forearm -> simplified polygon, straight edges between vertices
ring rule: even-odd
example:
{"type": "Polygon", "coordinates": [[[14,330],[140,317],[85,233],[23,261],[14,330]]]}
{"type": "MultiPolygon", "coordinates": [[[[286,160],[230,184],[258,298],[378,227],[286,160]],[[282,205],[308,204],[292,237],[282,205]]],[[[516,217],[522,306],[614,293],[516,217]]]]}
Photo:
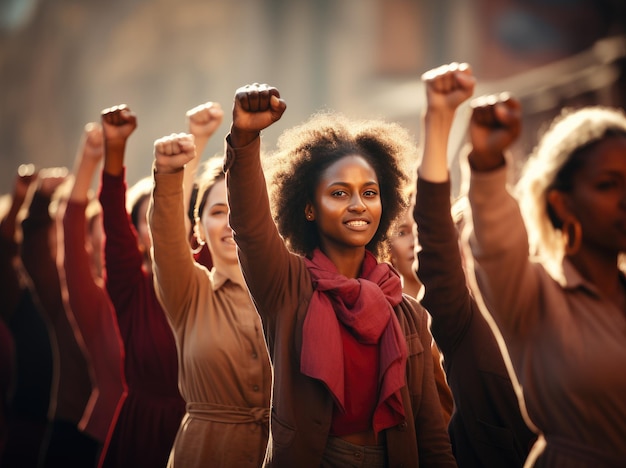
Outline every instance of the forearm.
{"type": "Polygon", "coordinates": [[[86,243],[85,230],[86,219],[85,216],[86,202],[76,201],[70,201],[67,205],[63,218],[64,244],[65,253],[63,261],[66,282],[70,296],[76,294],[85,299],[85,303],[80,306],[89,310],[87,297],[98,288],[95,282],[91,269],[90,262],[90,258],[85,248],[86,243]]]}
{"type": "Polygon", "coordinates": [[[105,137],[104,144],[104,162],[103,171],[108,174],[115,176],[122,174],[124,167],[124,158],[126,147],[126,140],[110,140],[105,137]]]}
{"type": "Polygon", "coordinates": [[[87,201],[93,178],[98,164],[96,160],[82,158],[77,167],[75,173],[75,180],[70,195],[70,200],[77,202],[87,201]]]}
{"type": "Polygon", "coordinates": [[[418,254],[418,275],[425,287],[425,293],[422,302],[432,317],[432,333],[445,356],[457,345],[471,318],[471,301],[462,264],[461,254],[458,242],[458,233],[451,216],[450,195],[450,182],[432,183],[419,178],[417,185],[416,202],[413,213],[414,219],[419,227],[419,241],[421,248],[418,254]]]}
{"type": "Polygon", "coordinates": [[[486,173],[472,172],[468,194],[471,207],[473,227],[469,240],[473,259],[480,267],[476,276],[480,290],[490,311],[506,335],[525,333],[528,329],[524,322],[532,321],[532,317],[538,292],[537,278],[530,262],[527,232],[517,202],[506,189],[506,167],[486,173]]]}
{"type": "Polygon", "coordinates": [[[418,172],[419,176],[431,182],[445,182],[448,178],[447,156],[448,150],[448,141],[454,117],[454,112],[449,110],[442,110],[438,111],[428,111],[424,119],[424,140],[422,160],[418,172]]]}
{"type": "Polygon", "coordinates": [[[137,282],[143,279],[142,265],[143,261],[143,256],[139,249],[138,241],[125,205],[126,184],[124,177],[124,168],[122,173],[116,177],[103,171],[99,199],[102,207],[103,223],[105,234],[105,257],[107,286],[112,299],[115,300],[116,292],[129,290],[129,288],[134,288],[137,282]]]}
{"type": "Polygon", "coordinates": [[[56,228],[49,214],[50,197],[37,191],[32,200],[27,217],[22,224],[23,237],[21,253],[22,262],[33,283],[35,289],[44,308],[48,314],[53,314],[62,309],[62,301],[59,276],[56,264],[56,260],[50,248],[50,230],[56,228]]]}
{"type": "Polygon", "coordinates": [[[5,216],[0,222],[0,235],[8,239],[13,239],[15,235],[16,229],[17,216],[24,202],[24,198],[19,198],[13,197],[9,210],[5,216]]]}
{"type": "Polygon", "coordinates": [[[161,174],[154,172],[155,185],[148,212],[148,218],[153,244],[152,248],[153,268],[157,294],[166,312],[175,324],[181,320],[181,315],[186,306],[186,302],[192,294],[192,290],[197,287],[195,279],[195,264],[187,238],[184,225],[183,197],[182,182],[183,176],[182,171],[170,174],[161,174]]]}
{"type": "MultiPolygon", "coordinates": [[[[238,150],[228,144],[226,161],[228,200],[230,209],[229,219],[238,248],[241,267],[251,292],[256,301],[265,298],[287,293],[285,286],[289,281],[291,262],[290,255],[278,233],[271,214],[266,183],[259,156],[260,138],[247,146],[238,150]]],[[[266,304],[263,309],[270,310],[274,305],[266,304]]]]}

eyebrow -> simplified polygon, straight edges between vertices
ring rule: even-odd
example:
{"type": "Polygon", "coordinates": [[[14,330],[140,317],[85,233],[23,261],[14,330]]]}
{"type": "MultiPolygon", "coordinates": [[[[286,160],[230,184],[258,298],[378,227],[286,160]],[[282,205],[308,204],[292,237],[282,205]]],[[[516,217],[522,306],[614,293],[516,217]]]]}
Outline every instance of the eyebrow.
{"type": "MultiPolygon", "coordinates": [[[[328,187],[335,186],[351,187],[353,185],[346,182],[340,181],[336,181],[328,184],[328,187]]],[[[379,186],[378,182],[374,181],[369,181],[365,183],[361,186],[379,186]]]]}

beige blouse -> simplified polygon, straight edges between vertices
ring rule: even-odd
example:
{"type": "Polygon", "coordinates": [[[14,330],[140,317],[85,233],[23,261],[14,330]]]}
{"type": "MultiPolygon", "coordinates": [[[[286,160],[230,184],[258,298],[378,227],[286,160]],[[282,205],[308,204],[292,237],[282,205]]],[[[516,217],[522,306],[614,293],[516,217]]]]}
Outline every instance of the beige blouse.
{"type": "Polygon", "coordinates": [[[271,384],[271,369],[260,321],[246,288],[215,271],[209,271],[194,261],[185,231],[182,183],[183,171],[173,174],[154,174],[155,185],[148,215],[153,242],[152,255],[157,296],[167,314],[176,339],[179,363],[179,385],[181,393],[187,404],[187,412],[181,424],[170,456],[169,467],[229,466],[261,466],[267,443],[271,384]]]}

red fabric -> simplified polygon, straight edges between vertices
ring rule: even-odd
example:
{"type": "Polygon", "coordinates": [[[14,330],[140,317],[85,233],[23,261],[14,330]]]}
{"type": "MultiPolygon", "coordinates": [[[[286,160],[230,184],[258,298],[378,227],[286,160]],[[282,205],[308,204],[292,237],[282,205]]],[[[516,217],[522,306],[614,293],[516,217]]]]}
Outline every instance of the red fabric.
{"type": "Polygon", "coordinates": [[[344,326],[340,324],[340,328],[344,357],[345,383],[344,387],[345,395],[345,411],[334,411],[332,417],[330,435],[335,436],[341,436],[371,430],[374,412],[378,398],[379,348],[376,344],[368,344],[359,343],[355,336],[344,326]]]}
{"type": "Polygon", "coordinates": [[[194,252],[194,257],[195,261],[204,266],[209,270],[211,270],[213,266],[213,262],[211,254],[208,248],[207,244],[203,244],[198,250],[194,252]]]}
{"type": "Polygon", "coordinates": [[[90,399],[78,428],[103,443],[103,453],[105,453],[128,391],[124,370],[124,345],[120,335],[113,305],[106,291],[93,277],[89,255],[86,250],[86,220],[85,216],[86,202],[77,202],[69,200],[63,219],[64,245],[65,251],[63,264],[67,291],[65,298],[68,319],[77,326],[75,332],[89,357],[94,386],[90,399]]]}
{"type": "Polygon", "coordinates": [[[142,466],[165,466],[179,426],[185,412],[185,403],[178,390],[178,358],[174,336],[170,325],[156,295],[152,275],[143,268],[143,255],[138,245],[137,235],[126,209],[125,170],[120,176],[114,176],[103,172],[99,198],[103,211],[103,224],[106,235],[105,249],[106,287],[114,307],[125,349],[125,375],[128,382],[128,396],[123,406],[109,446],[104,465],[119,468],[142,466]]]}
{"type": "Polygon", "coordinates": [[[407,355],[406,341],[392,307],[402,302],[402,287],[399,275],[387,263],[378,263],[372,254],[366,251],[361,274],[358,279],[350,279],[340,275],[332,262],[317,248],[310,259],[304,259],[313,280],[314,292],[304,321],[301,360],[301,373],[320,380],[328,387],[340,411],[346,412],[346,386],[358,384],[344,378],[351,375],[349,370],[351,363],[346,358],[340,328],[340,321],[361,345],[377,345],[379,361],[378,383],[379,391],[372,423],[375,434],[404,420],[404,411],[400,391],[405,384],[405,371],[407,355]]]}

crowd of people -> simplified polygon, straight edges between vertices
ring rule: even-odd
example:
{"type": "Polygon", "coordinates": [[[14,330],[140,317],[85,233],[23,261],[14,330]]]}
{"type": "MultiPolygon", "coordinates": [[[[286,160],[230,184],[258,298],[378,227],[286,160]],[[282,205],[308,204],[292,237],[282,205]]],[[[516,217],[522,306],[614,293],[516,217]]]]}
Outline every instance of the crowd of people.
{"type": "Polygon", "coordinates": [[[255,83],[236,89],[224,155],[201,160],[206,146],[223,122],[224,112],[216,102],[203,103],[186,112],[188,131],[156,139],[151,171],[129,188],[126,181],[126,145],[140,120],[126,104],[103,109],[98,120],[85,125],[73,168],[19,166],[12,190],[0,197],[0,272],[2,280],[0,331],[0,466],[5,467],[396,467],[626,467],[626,192],[626,115],[622,109],[596,106],[565,110],[539,138],[516,185],[509,184],[510,149],[520,134],[523,112],[520,102],[508,93],[473,98],[476,79],[469,64],[449,63],[424,73],[425,106],[419,145],[401,124],[378,119],[354,119],[333,111],[320,112],[282,133],[274,149],[261,151],[261,132],[280,121],[288,106],[276,87],[255,83]],[[470,102],[466,148],[467,190],[456,202],[451,195],[448,139],[460,105],[470,102]]]}

